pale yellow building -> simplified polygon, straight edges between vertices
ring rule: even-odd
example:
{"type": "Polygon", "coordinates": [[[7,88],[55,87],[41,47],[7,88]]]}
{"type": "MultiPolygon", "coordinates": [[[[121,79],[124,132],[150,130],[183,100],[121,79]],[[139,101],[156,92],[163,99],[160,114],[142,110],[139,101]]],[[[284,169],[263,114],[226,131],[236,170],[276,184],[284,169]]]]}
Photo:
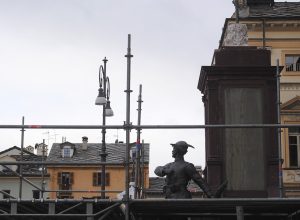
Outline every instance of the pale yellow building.
{"type": "MultiPolygon", "coordinates": [[[[100,152],[101,144],[97,143],[87,143],[87,139],[85,136],[82,143],[74,143],[66,142],[59,144],[53,144],[47,159],[48,162],[55,162],[57,166],[47,166],[47,170],[50,175],[49,189],[54,191],[59,190],[66,190],[64,191],[50,193],[50,199],[61,198],[70,198],[74,199],[89,198],[100,198],[101,192],[94,192],[101,190],[101,165],[81,165],[78,163],[96,163],[101,161],[100,152]],[[71,165],[65,165],[64,162],[71,163],[71,165]]],[[[105,179],[106,183],[105,190],[113,192],[106,192],[105,197],[112,199],[117,198],[117,194],[118,194],[125,190],[125,152],[126,144],[122,143],[113,143],[115,144],[106,143],[106,150],[107,156],[106,161],[110,164],[106,165],[106,177],[105,179]]],[[[144,184],[144,188],[148,188],[149,184],[149,144],[144,144],[143,147],[144,157],[141,169],[143,180],[139,181],[144,184]]],[[[130,174],[132,174],[132,169],[130,169],[130,174]]]]}
{"type": "MultiPolygon", "coordinates": [[[[280,79],[281,124],[300,124],[300,58],[300,2],[274,2],[274,0],[238,0],[239,16],[239,22],[247,25],[248,33],[248,45],[267,49],[271,51],[271,62],[274,67],[279,59],[279,66],[284,66],[280,79]]],[[[300,127],[295,128],[286,128],[282,129],[281,142],[283,164],[283,184],[286,197],[300,197],[300,127]]],[[[223,32],[220,43],[221,48],[224,42],[224,37],[228,24],[236,22],[235,13],[233,17],[226,19],[223,32]]]]}

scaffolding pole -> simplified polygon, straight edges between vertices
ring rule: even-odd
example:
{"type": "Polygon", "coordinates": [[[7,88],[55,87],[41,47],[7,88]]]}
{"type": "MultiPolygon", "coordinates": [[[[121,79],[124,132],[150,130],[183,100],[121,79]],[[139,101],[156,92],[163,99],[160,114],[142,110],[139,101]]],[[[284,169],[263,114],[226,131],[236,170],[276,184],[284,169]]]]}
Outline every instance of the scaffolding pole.
{"type": "MultiPolygon", "coordinates": [[[[137,130],[136,153],[136,158],[135,177],[135,185],[134,198],[140,198],[140,187],[141,189],[140,182],[140,174],[141,170],[140,167],[140,163],[141,141],[140,143],[141,129],[139,128],[137,130]]],[[[140,85],[139,88],[138,105],[138,110],[137,108],[138,114],[138,119],[137,123],[139,127],[141,125],[141,105],[143,101],[142,100],[142,85],[140,85]]]]}
{"type": "Polygon", "coordinates": [[[125,91],[126,93],[126,119],[125,126],[126,134],[126,138],[125,167],[125,216],[125,220],[129,220],[129,158],[130,138],[130,133],[131,129],[130,124],[131,126],[130,119],[130,94],[132,91],[130,87],[131,79],[131,59],[133,56],[131,53],[131,36],[129,33],[128,38],[128,44],[127,53],[125,56],[127,59],[127,87],[125,91]]]}
{"type": "MultiPolygon", "coordinates": [[[[278,177],[279,185],[279,197],[282,198],[284,194],[283,191],[283,183],[282,162],[281,143],[281,128],[279,127],[277,128],[278,142],[278,165],[279,173],[278,177]]],[[[277,59],[276,71],[277,87],[277,123],[280,124],[281,124],[280,110],[281,101],[280,100],[280,75],[279,60],[277,59]]]]}
{"type": "Polygon", "coordinates": [[[131,123],[127,125],[126,123],[123,125],[107,125],[103,126],[87,125],[0,125],[0,129],[16,129],[20,128],[27,129],[99,129],[103,128],[110,129],[122,129],[126,130],[139,129],[194,129],[217,128],[287,128],[300,127],[300,124],[258,124],[217,124],[195,125],[139,125],[132,125],[131,123]]]}
{"type": "MultiPolygon", "coordinates": [[[[23,173],[23,167],[21,164],[19,167],[20,173],[19,178],[20,176],[19,191],[19,198],[22,199],[22,189],[23,173]]],[[[23,161],[23,156],[24,140],[24,131],[25,133],[24,127],[22,127],[21,132],[21,161],[23,161]]],[[[24,126],[24,115],[22,118],[22,126],[24,126]]]]}

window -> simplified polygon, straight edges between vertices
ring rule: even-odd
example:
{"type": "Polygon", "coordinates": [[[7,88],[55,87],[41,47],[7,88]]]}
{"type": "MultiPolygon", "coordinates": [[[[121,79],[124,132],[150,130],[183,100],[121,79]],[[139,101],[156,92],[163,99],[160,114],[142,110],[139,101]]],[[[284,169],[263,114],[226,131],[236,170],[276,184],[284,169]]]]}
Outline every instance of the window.
{"type": "Polygon", "coordinates": [[[38,190],[32,190],[33,194],[33,199],[39,199],[40,197],[40,191],[38,190]]]}
{"type": "Polygon", "coordinates": [[[300,128],[296,128],[297,127],[293,128],[289,128],[289,163],[290,167],[299,167],[300,163],[300,128]]]}
{"type": "MultiPolygon", "coordinates": [[[[11,197],[5,194],[3,194],[3,199],[7,199],[11,197]]],[[[1,190],[4,192],[8,194],[10,194],[10,190],[1,190]]]]}
{"type": "Polygon", "coordinates": [[[286,55],[285,59],[286,69],[287,72],[298,71],[300,71],[300,55],[296,55],[296,54],[294,55],[286,55]]]}
{"type": "MultiPolygon", "coordinates": [[[[74,180],[73,173],[71,172],[59,172],[57,176],[57,182],[59,186],[59,190],[72,190],[72,185],[74,182],[73,178],[74,180]]],[[[62,198],[60,199],[67,198],[73,198],[72,196],[72,192],[65,191],[67,192],[60,192],[57,194],[58,198],[62,198]]]]}
{"type": "Polygon", "coordinates": [[[59,171],[57,180],[59,185],[69,185],[73,184],[73,173],[69,172],[60,172],[59,171]]]}
{"type": "MultiPolygon", "coordinates": [[[[101,186],[101,172],[94,172],[93,175],[93,186],[101,186]]],[[[108,186],[110,185],[110,175],[109,173],[105,173],[105,185],[108,186]]]]}
{"type": "Polygon", "coordinates": [[[64,147],[63,150],[63,157],[67,157],[70,158],[71,156],[71,149],[68,147],[64,147]]]}

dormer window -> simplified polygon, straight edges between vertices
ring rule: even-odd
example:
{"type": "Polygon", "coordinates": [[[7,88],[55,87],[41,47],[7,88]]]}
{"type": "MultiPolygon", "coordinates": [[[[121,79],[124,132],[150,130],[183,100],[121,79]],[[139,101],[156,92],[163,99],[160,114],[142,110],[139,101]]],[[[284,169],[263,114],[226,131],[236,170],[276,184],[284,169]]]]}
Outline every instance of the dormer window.
{"type": "Polygon", "coordinates": [[[71,148],[69,146],[65,146],[63,149],[63,155],[62,156],[66,158],[70,158],[71,156],[71,148]]]}
{"type": "Polygon", "coordinates": [[[60,144],[61,150],[61,156],[64,158],[69,158],[73,157],[74,152],[75,148],[75,145],[71,143],[67,142],[60,144]]]}

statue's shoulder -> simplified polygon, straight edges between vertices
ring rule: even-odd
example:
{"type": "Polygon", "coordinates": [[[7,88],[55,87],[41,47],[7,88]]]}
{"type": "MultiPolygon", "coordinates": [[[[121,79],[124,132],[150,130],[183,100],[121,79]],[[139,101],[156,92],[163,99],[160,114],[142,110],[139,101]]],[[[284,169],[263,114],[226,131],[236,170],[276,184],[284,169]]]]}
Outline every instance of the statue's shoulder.
{"type": "Polygon", "coordinates": [[[194,164],[189,162],[186,162],[185,160],[185,166],[189,167],[190,168],[195,168],[194,164]]]}
{"type": "Polygon", "coordinates": [[[169,162],[171,163],[167,163],[165,166],[165,167],[169,167],[173,165],[175,163],[173,162],[169,162]]]}

